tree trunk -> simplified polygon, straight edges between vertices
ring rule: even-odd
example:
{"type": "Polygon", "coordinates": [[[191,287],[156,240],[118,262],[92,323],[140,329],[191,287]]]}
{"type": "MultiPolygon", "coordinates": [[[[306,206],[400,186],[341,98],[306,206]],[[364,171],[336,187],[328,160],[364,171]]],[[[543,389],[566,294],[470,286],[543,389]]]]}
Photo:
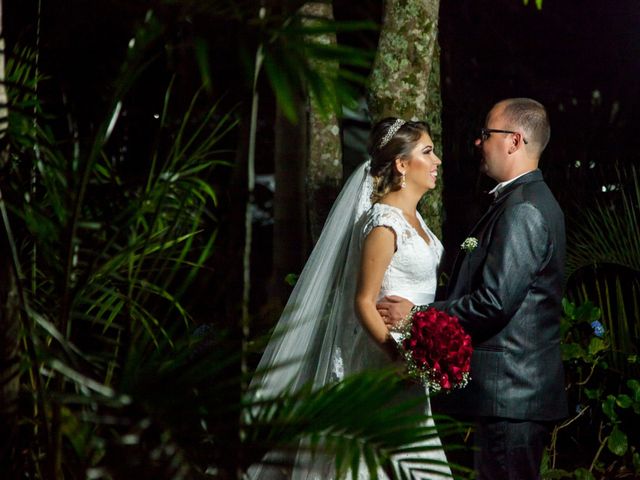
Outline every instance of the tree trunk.
{"type": "MultiPolygon", "coordinates": [[[[312,95],[309,113],[309,135],[308,156],[306,178],[306,195],[307,211],[311,241],[314,245],[318,238],[326,219],[340,188],[342,176],[341,145],[340,141],[338,121],[335,113],[321,114],[315,106],[315,100],[312,95]]],[[[301,9],[301,14],[334,21],[332,3],[308,2],[301,9]]],[[[316,60],[316,67],[327,76],[336,76],[339,65],[335,62],[321,62],[316,60]]],[[[335,45],[337,41],[334,33],[314,36],[313,40],[320,43],[335,45]]],[[[307,20],[308,24],[313,21],[307,20]]]]}
{"type": "Polygon", "coordinates": [[[275,166],[274,220],[273,273],[270,291],[272,299],[279,300],[284,304],[289,293],[289,289],[285,283],[285,276],[290,273],[300,273],[306,259],[307,248],[305,194],[305,166],[307,155],[307,117],[304,99],[297,97],[297,123],[291,123],[278,106],[276,111],[274,156],[275,166]]]}
{"type": "MultiPolygon", "coordinates": [[[[389,116],[395,116],[410,120],[423,120],[429,123],[436,152],[441,154],[442,150],[441,106],[440,85],[439,45],[437,44],[439,0],[386,0],[385,5],[384,17],[374,66],[370,77],[369,96],[369,108],[374,121],[389,116]]],[[[442,182],[438,182],[435,190],[428,193],[421,202],[421,211],[427,223],[437,236],[441,237],[442,227],[442,182]]]]}

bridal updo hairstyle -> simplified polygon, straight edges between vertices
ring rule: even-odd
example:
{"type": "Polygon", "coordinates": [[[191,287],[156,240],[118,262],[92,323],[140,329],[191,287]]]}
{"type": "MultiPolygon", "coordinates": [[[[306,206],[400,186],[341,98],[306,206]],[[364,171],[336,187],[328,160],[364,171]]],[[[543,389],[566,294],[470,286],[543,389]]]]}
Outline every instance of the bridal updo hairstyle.
{"type": "Polygon", "coordinates": [[[368,151],[371,161],[370,172],[374,179],[374,186],[371,199],[372,203],[376,203],[389,192],[399,190],[401,186],[401,173],[396,169],[395,162],[396,158],[409,157],[423,133],[430,135],[429,126],[424,122],[406,121],[388,141],[383,144],[383,140],[398,119],[394,117],[387,117],[374,125],[369,138],[368,151]]]}

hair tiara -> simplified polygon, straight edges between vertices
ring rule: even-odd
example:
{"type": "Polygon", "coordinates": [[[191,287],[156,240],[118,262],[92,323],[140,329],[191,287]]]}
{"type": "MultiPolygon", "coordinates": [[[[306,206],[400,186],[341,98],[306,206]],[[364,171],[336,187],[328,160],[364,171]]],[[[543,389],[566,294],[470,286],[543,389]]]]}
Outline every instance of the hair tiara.
{"type": "Polygon", "coordinates": [[[384,147],[393,137],[398,131],[406,122],[398,117],[394,122],[389,128],[387,132],[380,142],[379,147],[380,149],[384,147]]]}

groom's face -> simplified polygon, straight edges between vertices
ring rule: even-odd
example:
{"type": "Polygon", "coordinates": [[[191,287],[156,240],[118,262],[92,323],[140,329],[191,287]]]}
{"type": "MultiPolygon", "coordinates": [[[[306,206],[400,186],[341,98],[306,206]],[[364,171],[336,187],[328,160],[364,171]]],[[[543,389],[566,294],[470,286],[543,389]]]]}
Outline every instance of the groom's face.
{"type": "MultiPolygon", "coordinates": [[[[501,133],[490,133],[486,139],[479,138],[474,144],[480,149],[482,158],[480,170],[491,178],[499,182],[506,180],[505,175],[507,169],[509,158],[508,152],[510,141],[510,135],[501,133]]],[[[485,124],[485,129],[490,130],[509,130],[507,122],[503,115],[504,107],[500,104],[498,104],[488,113],[485,124]]]]}

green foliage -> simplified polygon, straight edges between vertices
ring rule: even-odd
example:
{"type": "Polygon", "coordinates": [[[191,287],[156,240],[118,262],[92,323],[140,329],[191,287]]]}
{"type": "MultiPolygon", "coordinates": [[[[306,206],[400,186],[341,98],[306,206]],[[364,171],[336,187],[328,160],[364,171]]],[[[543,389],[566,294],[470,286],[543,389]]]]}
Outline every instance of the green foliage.
{"type": "Polygon", "coordinates": [[[35,61],[36,56],[34,52],[26,48],[18,47],[14,54],[8,57],[5,68],[5,87],[7,91],[7,96],[11,107],[8,112],[8,123],[3,122],[0,131],[0,137],[7,135],[10,142],[13,142],[15,146],[22,146],[29,145],[30,139],[34,135],[33,122],[33,116],[42,114],[41,107],[35,95],[36,85],[44,78],[36,74],[35,61]]]}
{"type": "MultiPolygon", "coordinates": [[[[535,0],[535,4],[537,9],[541,11],[542,7],[543,0],[535,0]]],[[[529,3],[529,0],[523,0],[523,3],[526,7],[529,3]]]]}
{"type": "MultiPolygon", "coordinates": [[[[172,3],[186,3],[195,15],[233,23],[238,30],[243,32],[243,40],[239,44],[230,46],[237,48],[238,56],[245,59],[248,75],[253,85],[263,72],[282,112],[292,123],[297,121],[297,103],[302,99],[311,98],[317,111],[323,114],[335,113],[341,115],[344,106],[355,106],[359,95],[358,91],[367,80],[360,71],[369,67],[373,57],[373,51],[327,42],[325,36],[345,32],[374,30],[379,27],[371,21],[338,21],[306,14],[302,8],[305,2],[297,1],[260,6],[254,3],[243,5],[226,0],[219,2],[200,2],[195,6],[190,5],[190,0],[172,0],[172,3]],[[257,51],[258,61],[253,63],[257,51]]],[[[195,42],[196,59],[205,87],[213,82],[211,76],[212,66],[208,57],[208,42],[201,38],[195,42]]]]}
{"type": "MultiPolygon", "coordinates": [[[[254,399],[246,404],[247,424],[249,428],[245,443],[254,454],[253,460],[257,462],[266,451],[295,451],[302,439],[302,449],[317,450],[336,459],[336,475],[340,478],[350,475],[356,477],[360,458],[364,459],[373,478],[379,465],[390,467],[390,456],[397,454],[407,455],[404,461],[421,464],[424,471],[430,471],[430,463],[423,460],[412,458],[411,454],[431,447],[416,447],[416,442],[427,442],[439,435],[446,437],[464,430],[464,425],[449,422],[442,417],[438,423],[438,429],[424,425],[424,417],[421,410],[423,400],[419,398],[408,399],[403,393],[406,387],[395,370],[365,372],[351,376],[343,381],[314,391],[308,387],[287,396],[281,395],[272,399],[254,399]]],[[[461,473],[468,472],[461,466],[452,466],[461,473]]]]}
{"type": "Polygon", "coordinates": [[[583,266],[602,263],[609,263],[640,271],[640,213],[638,209],[640,202],[640,178],[634,165],[626,169],[618,170],[620,194],[615,197],[613,201],[599,201],[594,208],[584,210],[581,215],[572,222],[570,230],[570,248],[567,260],[568,274],[570,275],[583,266]]]}
{"type": "Polygon", "coordinates": [[[355,107],[358,95],[354,85],[364,85],[366,79],[353,68],[369,67],[373,57],[372,52],[361,49],[323,42],[320,36],[339,32],[377,28],[374,24],[367,22],[338,22],[306,15],[295,12],[284,22],[275,24],[266,20],[262,23],[263,29],[264,62],[265,72],[277,99],[278,103],[286,117],[293,122],[297,121],[296,106],[296,98],[307,92],[320,113],[334,112],[341,115],[343,106],[355,107]]]}
{"type": "MultiPolygon", "coordinates": [[[[22,414],[23,444],[15,446],[15,465],[23,465],[37,477],[62,478],[63,471],[72,478],[83,478],[93,470],[113,470],[110,448],[126,440],[141,422],[156,430],[160,425],[147,417],[154,410],[146,405],[139,387],[150,382],[144,373],[180,370],[184,365],[167,361],[180,352],[179,343],[191,322],[180,296],[211,253],[216,228],[212,208],[217,203],[216,194],[208,181],[215,167],[223,164],[217,144],[235,124],[231,116],[214,105],[196,117],[193,107],[199,99],[196,94],[189,110],[176,122],[168,116],[171,86],[167,91],[155,149],[150,158],[135,159],[146,173],[132,178],[127,170],[132,166],[115,160],[111,138],[115,131],[128,89],[144,65],[143,52],[162,31],[151,15],[136,36],[135,46],[130,49],[106,117],[84,149],[56,138],[48,124],[57,121],[43,116],[35,92],[33,54],[25,50],[8,62],[9,123],[6,139],[6,168],[11,174],[2,178],[3,231],[10,249],[22,314],[23,338],[22,414]]],[[[173,437],[177,431],[161,427],[162,435],[173,437]]],[[[188,386],[174,384],[178,392],[192,392],[188,386]]],[[[166,400],[179,401],[177,393],[166,400]]],[[[175,456],[184,456],[184,451],[176,450],[175,456]]]]}
{"type": "Polygon", "coordinates": [[[610,361],[627,375],[640,375],[637,363],[637,357],[640,339],[640,291],[640,182],[637,170],[633,166],[626,170],[618,170],[619,190],[607,201],[598,201],[593,208],[584,209],[577,217],[570,220],[568,235],[567,270],[568,278],[568,296],[579,302],[594,301],[603,309],[603,321],[609,332],[613,352],[610,361]]]}
{"type": "MultiPolygon", "coordinates": [[[[543,478],[548,479],[558,478],[597,479],[606,472],[623,472],[633,463],[638,446],[636,425],[640,414],[640,382],[634,378],[626,378],[626,390],[620,383],[620,372],[616,370],[611,359],[613,354],[611,338],[611,332],[600,323],[602,311],[589,301],[578,306],[564,298],[563,303],[563,316],[561,320],[562,354],[568,381],[568,394],[574,415],[555,428],[548,454],[543,465],[543,478]]],[[[635,474],[640,474],[636,467],[635,474]]]]}
{"type": "Polygon", "coordinates": [[[290,273],[285,276],[284,282],[288,285],[294,287],[297,282],[299,275],[294,273],[290,273]]]}
{"type": "MultiPolygon", "coordinates": [[[[242,368],[241,334],[225,327],[227,319],[213,318],[214,324],[194,331],[188,304],[190,286],[215,248],[217,193],[210,181],[226,163],[219,144],[235,125],[233,112],[224,112],[199,91],[185,112],[172,114],[172,83],[167,90],[150,156],[121,162],[114,153],[121,147],[117,133],[129,91],[145,67],[165,29],[151,12],[128,50],[105,115],[90,138],[77,142],[74,127],[67,137],[59,134],[59,119],[46,117],[31,86],[36,83],[33,66],[16,60],[9,72],[20,86],[10,91],[10,121],[4,145],[6,175],[0,179],[2,226],[10,251],[21,315],[13,319],[21,325],[21,393],[19,442],[11,446],[12,477],[21,478],[233,478],[272,448],[292,449],[302,443],[334,456],[341,475],[363,458],[372,472],[396,453],[413,453],[416,442],[434,437],[435,429],[420,426],[425,417],[397,399],[406,387],[391,373],[369,372],[317,391],[306,389],[255,402],[243,389],[248,379],[242,368]]],[[[304,54],[327,58],[351,58],[352,65],[359,65],[358,52],[317,46],[305,47],[304,54]]],[[[462,427],[442,420],[438,432],[443,438],[462,427]]],[[[206,47],[200,45],[198,59],[201,69],[206,62],[206,47]]],[[[293,30],[285,33],[291,43],[301,32],[293,30]]],[[[314,88],[324,88],[324,78],[314,88]]]]}

